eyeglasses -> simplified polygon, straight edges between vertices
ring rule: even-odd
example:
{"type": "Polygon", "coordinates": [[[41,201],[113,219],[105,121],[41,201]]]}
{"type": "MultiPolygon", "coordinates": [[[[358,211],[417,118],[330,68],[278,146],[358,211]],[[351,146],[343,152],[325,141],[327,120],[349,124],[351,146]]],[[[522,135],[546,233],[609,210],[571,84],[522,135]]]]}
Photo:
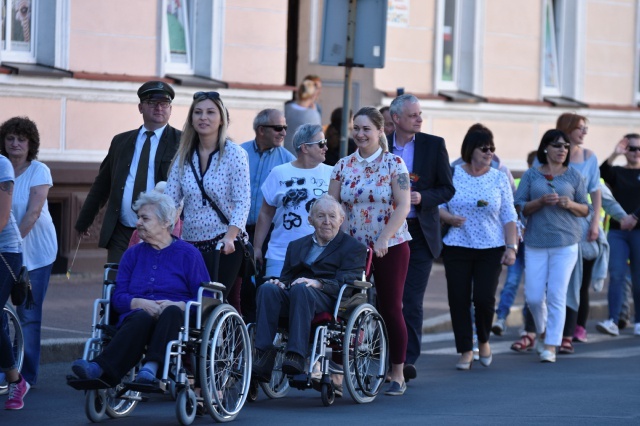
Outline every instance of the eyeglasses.
{"type": "Polygon", "coordinates": [[[627,149],[630,152],[636,152],[640,151],[640,146],[628,146],[627,149]]]}
{"type": "Polygon", "coordinates": [[[569,150],[570,148],[570,144],[568,143],[551,143],[550,145],[551,147],[559,149],[564,148],[565,150],[569,150]]]}
{"type": "Polygon", "coordinates": [[[302,144],[305,145],[309,145],[318,144],[319,148],[321,149],[325,148],[326,145],[327,147],[327,139],[323,139],[322,140],[311,142],[307,142],[302,144]]]}
{"type": "Polygon", "coordinates": [[[484,153],[487,153],[488,151],[495,152],[495,147],[491,146],[486,146],[478,148],[480,150],[484,153]]]}
{"type": "Polygon", "coordinates": [[[576,127],[575,131],[576,130],[578,130],[583,133],[587,133],[588,131],[588,127],[586,126],[582,126],[584,127],[576,127]]]}
{"type": "Polygon", "coordinates": [[[280,132],[284,130],[286,131],[288,127],[287,125],[262,125],[261,127],[271,128],[272,129],[277,132],[280,132]]]}
{"type": "Polygon", "coordinates": [[[214,91],[207,92],[203,92],[202,91],[194,93],[193,98],[195,100],[201,98],[206,98],[214,100],[219,100],[221,101],[219,93],[214,91]]]}
{"type": "Polygon", "coordinates": [[[168,109],[171,104],[171,102],[167,101],[151,101],[147,100],[147,101],[142,102],[151,108],[154,109],[158,107],[162,109],[168,109]]]}
{"type": "Polygon", "coordinates": [[[280,181],[280,184],[282,184],[286,186],[286,187],[290,187],[295,183],[298,185],[304,185],[307,179],[303,178],[292,177],[290,180],[284,181],[280,181]]]}

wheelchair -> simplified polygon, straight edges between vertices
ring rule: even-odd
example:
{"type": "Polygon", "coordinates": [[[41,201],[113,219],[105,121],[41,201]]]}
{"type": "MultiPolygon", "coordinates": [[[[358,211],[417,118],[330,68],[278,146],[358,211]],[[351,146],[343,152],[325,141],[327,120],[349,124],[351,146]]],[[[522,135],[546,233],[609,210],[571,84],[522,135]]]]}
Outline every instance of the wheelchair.
{"type": "MultiPolygon", "coordinates": [[[[330,376],[334,374],[343,375],[343,384],[356,403],[368,403],[374,400],[385,381],[388,364],[388,339],[386,327],[382,318],[373,305],[368,303],[373,285],[365,280],[370,274],[372,251],[367,251],[367,268],[363,273],[362,280],[341,287],[333,312],[324,312],[316,315],[312,322],[311,352],[305,373],[297,376],[288,376],[282,373],[282,364],[286,350],[288,336],[285,327],[280,327],[274,340],[274,347],[277,353],[270,383],[258,383],[266,395],[273,399],[285,397],[291,387],[302,389],[313,388],[320,391],[323,406],[331,406],[335,400],[335,387],[330,376]]],[[[250,401],[257,399],[257,383],[254,379],[249,397],[250,401]]],[[[252,324],[249,329],[255,329],[252,324]]]]}
{"type": "Polygon", "coordinates": [[[24,359],[24,339],[21,324],[14,307],[13,307],[9,301],[4,306],[2,314],[6,320],[6,328],[7,328],[10,340],[13,346],[13,352],[14,358],[18,371],[21,371],[24,359]]]}
{"type": "MultiPolygon", "coordinates": [[[[142,395],[148,393],[170,394],[176,401],[176,416],[181,425],[189,425],[194,421],[200,403],[216,422],[227,422],[236,419],[246,400],[251,376],[251,346],[247,329],[242,319],[233,307],[223,302],[224,285],[214,282],[203,282],[199,290],[197,301],[187,301],[184,318],[184,323],[176,339],[167,344],[162,376],[157,385],[138,384],[133,381],[139,366],[134,367],[116,387],[99,379],[85,380],[67,375],[67,384],[76,389],[85,391],[85,413],[91,422],[100,422],[106,417],[117,418],[126,416],[132,412],[138,403],[149,398],[142,395]]],[[[112,311],[110,299],[116,284],[117,264],[105,264],[102,297],[94,302],[91,336],[85,344],[83,359],[90,360],[99,354],[115,333],[115,315],[112,311]]]]}

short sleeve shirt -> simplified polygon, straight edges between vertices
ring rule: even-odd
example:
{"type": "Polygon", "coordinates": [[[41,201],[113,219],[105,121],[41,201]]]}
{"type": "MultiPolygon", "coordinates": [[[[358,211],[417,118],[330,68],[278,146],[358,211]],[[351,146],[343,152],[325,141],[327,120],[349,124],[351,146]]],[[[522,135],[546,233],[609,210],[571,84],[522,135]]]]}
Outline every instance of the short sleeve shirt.
{"type": "MultiPolygon", "coordinates": [[[[346,209],[349,234],[370,248],[373,245],[388,222],[395,209],[395,205],[391,183],[393,179],[402,174],[409,174],[403,159],[387,151],[370,157],[370,161],[361,158],[357,152],[341,159],[335,166],[332,173],[331,179],[340,182],[340,198],[346,209]]],[[[389,247],[411,240],[405,221],[388,243],[389,247]]]]}
{"type": "MultiPolygon", "coordinates": [[[[11,211],[8,223],[4,228],[0,230],[0,252],[19,253],[21,252],[21,238],[13,213],[11,211]]],[[[13,167],[9,160],[0,154],[0,182],[15,181],[13,167]]]]}
{"type": "Polygon", "coordinates": [[[311,206],[316,199],[328,191],[328,187],[332,170],[331,166],[321,163],[314,168],[308,169],[298,168],[289,163],[274,167],[262,186],[262,191],[266,204],[277,208],[273,221],[274,226],[265,257],[268,259],[284,261],[288,244],[292,241],[313,233],[315,229],[308,223],[308,216],[311,206]]]}

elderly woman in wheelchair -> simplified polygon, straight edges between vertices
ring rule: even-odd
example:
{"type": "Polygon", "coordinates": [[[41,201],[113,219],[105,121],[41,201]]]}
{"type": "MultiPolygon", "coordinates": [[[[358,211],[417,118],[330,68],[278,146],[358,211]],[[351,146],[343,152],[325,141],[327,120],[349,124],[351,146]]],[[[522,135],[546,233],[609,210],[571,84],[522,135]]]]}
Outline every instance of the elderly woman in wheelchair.
{"type": "Polygon", "coordinates": [[[172,236],[172,232],[176,212],[173,201],[167,196],[153,191],[142,194],[132,207],[138,214],[137,230],[143,243],[133,246],[125,252],[118,269],[117,284],[111,302],[119,316],[117,331],[110,342],[98,356],[91,360],[79,359],[72,364],[72,371],[81,379],[102,379],[108,383],[115,384],[137,364],[144,354],[144,363],[133,382],[143,384],[152,384],[156,382],[156,375],[165,358],[167,343],[177,337],[182,326],[186,302],[196,300],[201,282],[209,282],[209,275],[201,255],[193,246],[172,236]]]}
{"type": "MultiPolygon", "coordinates": [[[[286,351],[281,367],[282,374],[293,376],[311,372],[305,360],[309,357],[309,343],[312,324],[315,315],[325,312],[337,313],[336,304],[344,289],[343,285],[352,283],[361,277],[366,265],[366,247],[355,239],[339,230],[344,218],[344,213],[338,202],[326,193],[314,203],[310,210],[309,221],[316,231],[312,234],[289,243],[281,278],[271,279],[259,287],[257,298],[257,322],[255,328],[255,349],[252,372],[259,382],[269,382],[276,362],[277,349],[273,345],[278,329],[279,320],[284,317],[288,318],[288,326],[286,351]]],[[[322,361],[328,366],[329,357],[322,353],[317,357],[318,346],[328,347],[331,338],[327,337],[325,343],[315,344],[311,356],[311,364],[322,361]]],[[[378,331],[385,342],[382,347],[386,350],[386,331],[378,331]]]]}

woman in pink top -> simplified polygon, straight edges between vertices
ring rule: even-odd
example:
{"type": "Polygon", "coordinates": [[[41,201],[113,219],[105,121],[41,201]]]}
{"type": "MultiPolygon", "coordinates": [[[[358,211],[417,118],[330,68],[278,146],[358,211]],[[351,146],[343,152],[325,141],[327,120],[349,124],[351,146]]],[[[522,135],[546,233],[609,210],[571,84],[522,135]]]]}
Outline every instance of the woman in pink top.
{"type": "Polygon", "coordinates": [[[328,192],[343,204],[347,215],[346,225],[349,234],[374,251],[373,264],[378,306],[389,332],[391,362],[392,366],[390,375],[391,383],[385,394],[390,395],[402,395],[406,389],[403,371],[407,341],[407,330],[402,314],[402,297],[409,259],[409,249],[408,242],[411,238],[405,221],[410,209],[410,186],[408,169],[401,158],[388,152],[387,143],[383,128],[384,118],[375,107],[363,107],[354,115],[353,138],[357,147],[356,152],[338,161],[334,168],[328,192]]]}

